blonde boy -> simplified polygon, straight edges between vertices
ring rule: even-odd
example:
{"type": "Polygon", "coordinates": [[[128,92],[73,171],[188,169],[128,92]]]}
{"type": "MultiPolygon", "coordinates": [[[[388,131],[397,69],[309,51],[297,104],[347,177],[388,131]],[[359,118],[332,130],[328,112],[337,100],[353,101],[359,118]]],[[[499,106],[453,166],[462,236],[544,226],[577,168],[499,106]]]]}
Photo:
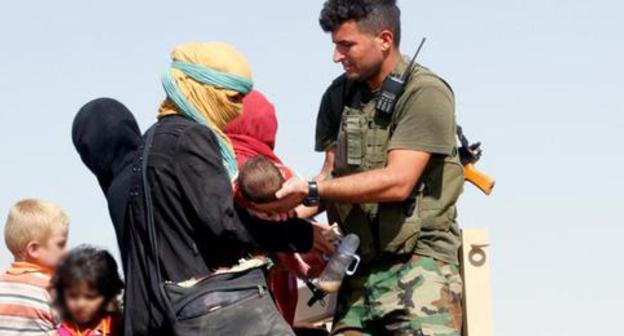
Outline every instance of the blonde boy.
{"type": "Polygon", "coordinates": [[[51,276],[60,259],[65,255],[69,220],[65,212],[53,203],[35,199],[28,199],[17,202],[10,210],[5,227],[5,241],[15,260],[5,274],[0,275],[0,335],[55,335],[58,319],[51,305],[52,299],[49,292],[51,276]]]}

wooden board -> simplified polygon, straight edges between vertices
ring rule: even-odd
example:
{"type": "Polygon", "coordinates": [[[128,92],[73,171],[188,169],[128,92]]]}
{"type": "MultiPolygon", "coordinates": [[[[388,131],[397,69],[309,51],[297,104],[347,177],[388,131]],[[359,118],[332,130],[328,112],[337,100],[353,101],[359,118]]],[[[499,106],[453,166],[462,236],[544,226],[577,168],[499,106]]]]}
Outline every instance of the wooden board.
{"type": "Polygon", "coordinates": [[[488,233],[486,229],[465,229],[462,231],[461,266],[464,282],[464,325],[463,336],[492,336],[492,301],[490,267],[490,249],[488,233]]]}

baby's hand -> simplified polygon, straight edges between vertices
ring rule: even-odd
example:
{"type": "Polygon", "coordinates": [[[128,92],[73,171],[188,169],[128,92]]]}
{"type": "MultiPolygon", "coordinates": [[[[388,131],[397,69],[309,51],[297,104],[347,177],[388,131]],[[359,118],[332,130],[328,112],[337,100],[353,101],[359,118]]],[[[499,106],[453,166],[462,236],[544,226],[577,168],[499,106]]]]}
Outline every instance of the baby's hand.
{"type": "Polygon", "coordinates": [[[322,272],[326,266],[327,262],[323,253],[319,251],[314,250],[309,252],[298,255],[301,259],[301,262],[308,266],[308,269],[306,274],[307,278],[317,278],[322,272]]]}
{"type": "Polygon", "coordinates": [[[299,253],[290,254],[292,253],[274,253],[273,258],[277,265],[302,279],[315,278],[324,270],[326,263],[322,253],[318,251],[313,251],[301,254],[299,253]]]}

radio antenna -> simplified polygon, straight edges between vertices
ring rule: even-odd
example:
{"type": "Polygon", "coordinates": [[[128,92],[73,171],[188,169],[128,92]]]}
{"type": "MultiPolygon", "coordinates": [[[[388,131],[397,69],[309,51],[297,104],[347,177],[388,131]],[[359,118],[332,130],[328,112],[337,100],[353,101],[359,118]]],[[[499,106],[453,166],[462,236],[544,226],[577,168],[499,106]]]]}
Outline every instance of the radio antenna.
{"type": "Polygon", "coordinates": [[[415,53],[408,66],[406,71],[404,72],[402,78],[400,79],[404,82],[406,81],[411,73],[411,70],[414,64],[416,59],[420,52],[423,46],[426,41],[426,37],[423,37],[415,53]]]}

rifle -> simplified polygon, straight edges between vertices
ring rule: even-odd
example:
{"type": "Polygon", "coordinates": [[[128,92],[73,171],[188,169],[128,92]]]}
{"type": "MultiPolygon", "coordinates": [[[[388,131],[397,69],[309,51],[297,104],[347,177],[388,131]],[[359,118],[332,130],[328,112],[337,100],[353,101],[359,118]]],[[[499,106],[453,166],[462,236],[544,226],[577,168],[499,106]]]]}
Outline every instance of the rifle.
{"type": "Polygon", "coordinates": [[[460,160],[464,168],[464,174],[465,180],[471,183],[487,195],[490,195],[495,185],[495,180],[479,170],[475,167],[476,162],[480,159],[482,154],[481,143],[479,142],[470,144],[468,140],[463,133],[461,126],[457,125],[457,135],[460,141],[461,145],[459,149],[460,160]]]}

